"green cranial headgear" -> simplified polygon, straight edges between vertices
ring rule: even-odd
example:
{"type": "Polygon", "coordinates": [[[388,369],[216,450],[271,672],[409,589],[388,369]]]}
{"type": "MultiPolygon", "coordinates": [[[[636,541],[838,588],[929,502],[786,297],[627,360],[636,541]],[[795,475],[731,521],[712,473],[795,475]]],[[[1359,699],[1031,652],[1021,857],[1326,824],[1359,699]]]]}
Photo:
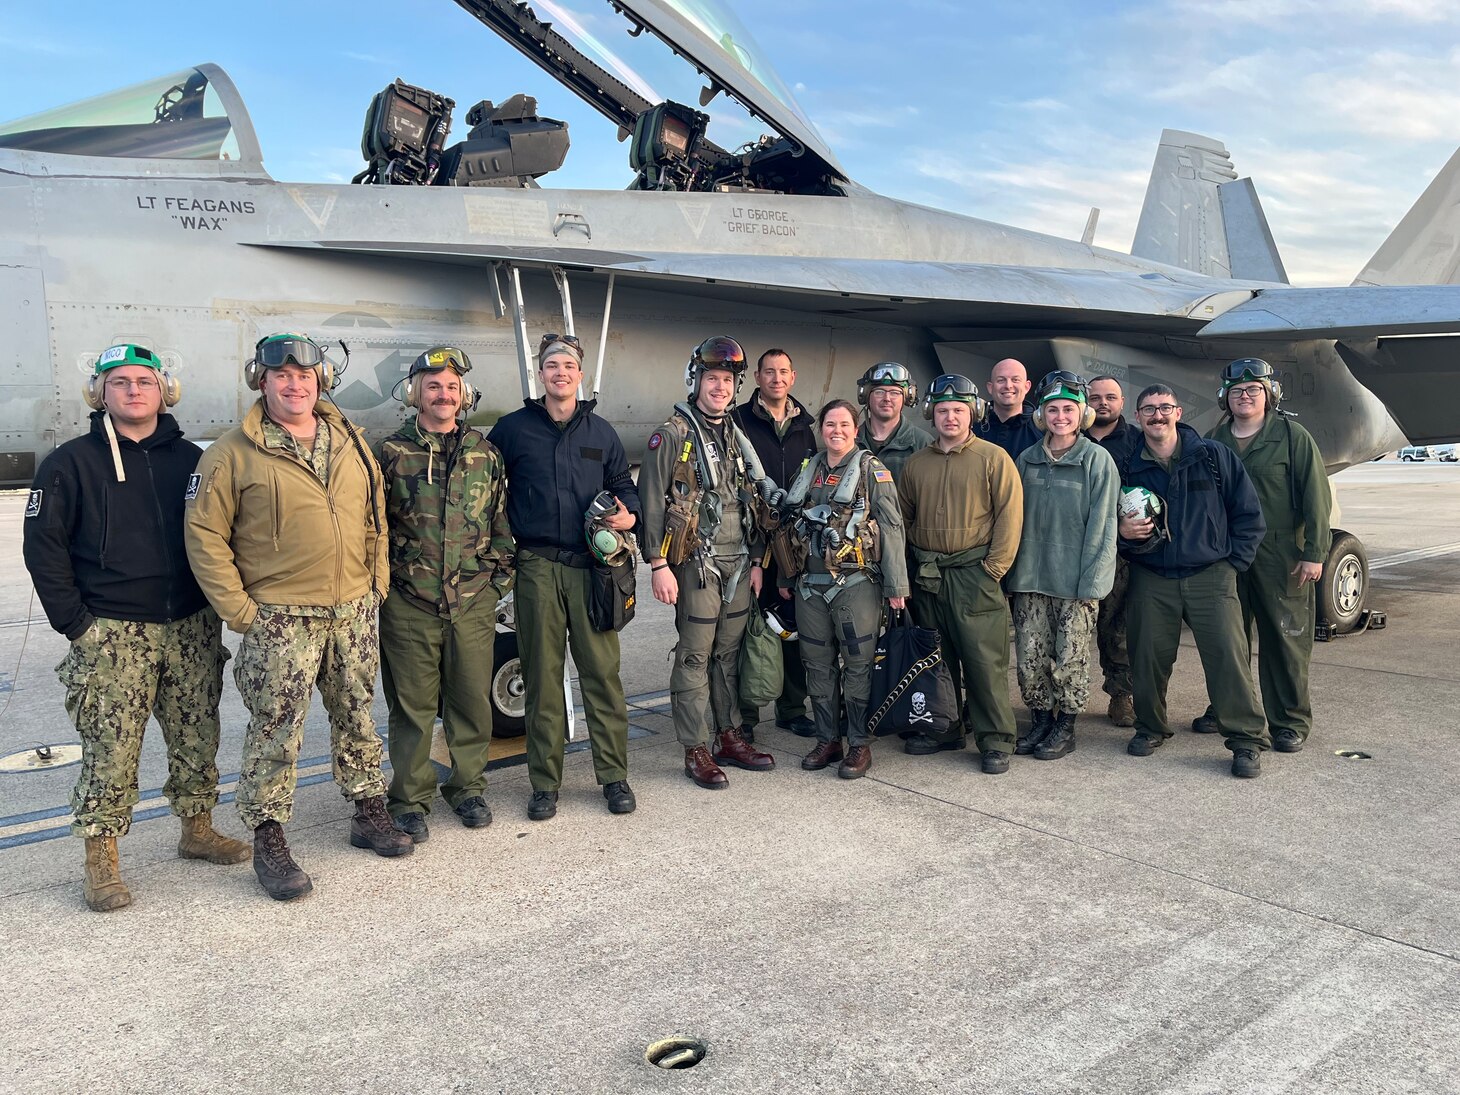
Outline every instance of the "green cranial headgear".
{"type": "Polygon", "coordinates": [[[127,365],[138,365],[158,371],[162,371],[162,364],[159,358],[147,348],[134,344],[118,344],[108,348],[99,354],[93,374],[97,375],[114,368],[127,365]]]}

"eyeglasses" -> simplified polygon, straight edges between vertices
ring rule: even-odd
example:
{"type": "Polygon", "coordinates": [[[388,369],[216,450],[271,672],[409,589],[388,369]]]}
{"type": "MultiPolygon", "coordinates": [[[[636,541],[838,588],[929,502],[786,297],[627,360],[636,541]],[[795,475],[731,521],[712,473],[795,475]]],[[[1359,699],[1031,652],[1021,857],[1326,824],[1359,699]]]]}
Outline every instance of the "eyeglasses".
{"type": "Polygon", "coordinates": [[[540,340],[540,350],[555,342],[561,342],[581,349],[581,341],[576,335],[552,333],[545,333],[540,340]]]}
{"type": "Polygon", "coordinates": [[[1164,403],[1156,405],[1145,405],[1136,410],[1139,417],[1150,418],[1159,415],[1167,418],[1179,409],[1179,405],[1171,403],[1164,403]]]}
{"type": "Polygon", "coordinates": [[[302,336],[274,336],[260,341],[256,347],[255,358],[259,365],[268,368],[278,368],[288,364],[309,368],[319,365],[323,359],[323,354],[319,346],[312,340],[302,336]]]}
{"type": "Polygon", "coordinates": [[[932,402],[956,399],[965,400],[976,398],[978,394],[976,386],[970,379],[959,374],[944,374],[936,378],[929,387],[927,399],[932,402]]]}
{"type": "Polygon", "coordinates": [[[1259,380],[1270,379],[1275,375],[1272,367],[1266,360],[1255,358],[1246,358],[1233,361],[1224,367],[1222,377],[1224,384],[1231,384],[1243,380],[1259,380]]]}
{"type": "Polygon", "coordinates": [[[734,339],[727,336],[712,336],[700,344],[694,352],[694,359],[703,366],[717,365],[743,368],[745,364],[745,356],[741,345],[734,339]]]}
{"type": "Polygon", "coordinates": [[[1230,388],[1227,393],[1229,401],[1234,400],[1255,401],[1264,390],[1263,386],[1259,384],[1252,384],[1230,388]]]}
{"type": "Polygon", "coordinates": [[[454,347],[437,347],[423,353],[416,358],[411,367],[410,374],[435,371],[450,368],[459,374],[463,374],[471,370],[471,364],[468,356],[462,351],[454,347]]]}
{"type": "Polygon", "coordinates": [[[105,380],[105,386],[114,391],[124,391],[134,389],[144,392],[157,389],[159,385],[155,378],[146,377],[133,379],[117,377],[105,380]]]}

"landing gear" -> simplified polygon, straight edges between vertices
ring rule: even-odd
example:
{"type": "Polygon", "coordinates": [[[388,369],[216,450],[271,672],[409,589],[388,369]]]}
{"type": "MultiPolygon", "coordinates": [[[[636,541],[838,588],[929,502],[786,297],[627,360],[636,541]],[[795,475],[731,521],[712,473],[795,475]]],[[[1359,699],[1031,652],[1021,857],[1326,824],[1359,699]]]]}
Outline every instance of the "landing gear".
{"type": "Polygon", "coordinates": [[[521,737],[525,732],[525,687],[515,625],[515,595],[510,591],[498,604],[497,613],[498,630],[494,640],[493,672],[488,685],[488,691],[493,711],[493,734],[497,737],[521,737]]]}
{"type": "Polygon", "coordinates": [[[1364,547],[1356,536],[1334,527],[1332,543],[1317,590],[1317,610],[1318,620],[1315,636],[1320,642],[1355,631],[1376,630],[1385,627],[1385,614],[1365,608],[1369,579],[1368,561],[1364,547]]]}

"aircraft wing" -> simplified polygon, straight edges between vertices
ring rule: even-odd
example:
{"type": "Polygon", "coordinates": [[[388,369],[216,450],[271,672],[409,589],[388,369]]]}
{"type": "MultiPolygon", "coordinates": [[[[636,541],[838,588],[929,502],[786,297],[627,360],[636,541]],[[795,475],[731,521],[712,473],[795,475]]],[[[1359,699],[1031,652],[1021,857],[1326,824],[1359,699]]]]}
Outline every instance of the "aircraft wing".
{"type": "Polygon", "coordinates": [[[1112,329],[1192,333],[1224,311],[1251,299],[1256,289],[1194,276],[1188,281],[1153,272],[1021,267],[988,264],[680,253],[624,253],[584,247],[556,248],[409,242],[332,240],[276,242],[249,245],[360,254],[467,265],[507,262],[524,268],[553,266],[615,274],[620,280],[651,281],[677,292],[836,315],[849,315],[932,327],[986,325],[1065,327],[1073,330],[1112,329]]]}
{"type": "Polygon", "coordinates": [[[1274,337],[1296,340],[1319,338],[1342,340],[1368,339],[1380,336],[1446,334],[1460,332],[1460,286],[1357,286],[1334,288],[1272,288],[1259,290],[1251,300],[1226,310],[1201,329],[1200,338],[1242,337],[1274,337]]]}

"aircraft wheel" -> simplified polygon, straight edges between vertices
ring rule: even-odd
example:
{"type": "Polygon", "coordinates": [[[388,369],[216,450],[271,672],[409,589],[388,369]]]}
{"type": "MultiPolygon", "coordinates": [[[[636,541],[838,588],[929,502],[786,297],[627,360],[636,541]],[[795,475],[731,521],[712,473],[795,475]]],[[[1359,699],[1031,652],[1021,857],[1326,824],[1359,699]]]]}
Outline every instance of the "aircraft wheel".
{"type": "Polygon", "coordinates": [[[1319,617],[1328,622],[1337,634],[1349,632],[1356,626],[1364,607],[1369,577],[1368,562],[1364,547],[1359,539],[1343,530],[1334,528],[1333,541],[1317,591],[1317,605],[1319,617]]]}
{"type": "Polygon", "coordinates": [[[521,737],[525,732],[525,686],[518,649],[518,640],[515,632],[497,632],[494,643],[494,669],[489,692],[493,710],[493,734],[497,737],[521,737]]]}

